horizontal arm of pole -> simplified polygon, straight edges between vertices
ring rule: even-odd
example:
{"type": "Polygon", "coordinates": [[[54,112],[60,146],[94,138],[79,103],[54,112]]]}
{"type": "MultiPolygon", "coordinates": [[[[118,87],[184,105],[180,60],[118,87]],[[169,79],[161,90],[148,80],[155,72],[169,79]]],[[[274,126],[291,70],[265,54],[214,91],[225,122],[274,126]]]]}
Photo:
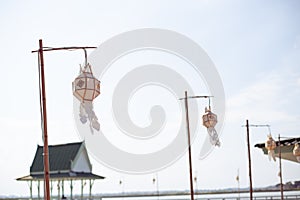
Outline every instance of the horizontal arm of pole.
{"type": "MultiPolygon", "coordinates": [[[[87,46],[89,47],[59,47],[57,48],[45,47],[41,50],[44,51],[49,51],[64,50],[70,50],[85,49],[94,49],[98,47],[91,47],[87,46]]],[[[41,51],[39,50],[33,50],[35,51],[31,51],[31,53],[35,53],[41,51]]]]}
{"type": "Polygon", "coordinates": [[[179,100],[183,100],[187,98],[187,99],[196,98],[209,98],[214,96],[203,95],[205,96],[191,96],[180,98],[179,99],[179,100]]]}
{"type": "MultiPolygon", "coordinates": [[[[270,127],[270,125],[247,125],[250,127],[270,127]]],[[[242,125],[242,127],[246,127],[246,125],[242,125]]]]}

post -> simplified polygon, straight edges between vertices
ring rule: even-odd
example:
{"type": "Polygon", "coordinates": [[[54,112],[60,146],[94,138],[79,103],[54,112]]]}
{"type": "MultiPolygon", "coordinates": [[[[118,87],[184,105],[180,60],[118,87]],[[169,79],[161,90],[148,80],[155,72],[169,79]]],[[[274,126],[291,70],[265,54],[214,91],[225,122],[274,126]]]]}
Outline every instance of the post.
{"type": "Polygon", "coordinates": [[[239,168],[238,170],[237,173],[238,171],[236,179],[238,183],[238,200],[240,200],[240,187],[239,174],[239,168]]]}
{"type": "Polygon", "coordinates": [[[61,185],[62,189],[62,196],[64,196],[64,179],[62,179],[62,187],[61,185]]]}
{"type": "Polygon", "coordinates": [[[53,180],[50,180],[50,199],[53,200],[52,197],[53,199],[53,180]]]}
{"type": "Polygon", "coordinates": [[[61,190],[60,185],[60,180],[58,180],[57,185],[57,200],[60,200],[61,199],[60,192],[60,188],[61,190]]]}
{"type": "Polygon", "coordinates": [[[157,199],[159,200],[159,186],[158,183],[159,185],[158,178],[158,173],[156,173],[156,187],[157,195],[157,199]]]}
{"type": "Polygon", "coordinates": [[[83,200],[83,195],[84,183],[82,178],[81,183],[81,200],[83,200]]]}
{"type": "Polygon", "coordinates": [[[47,125],[47,121],[46,102],[45,81],[44,70],[44,65],[43,50],[43,46],[41,38],[39,41],[39,50],[40,62],[41,90],[42,106],[43,126],[43,136],[44,144],[43,151],[44,169],[44,199],[46,200],[50,200],[50,195],[49,178],[50,180],[49,171],[49,162],[48,143],[47,125]]]}
{"type": "Polygon", "coordinates": [[[188,147],[189,167],[190,183],[190,188],[191,200],[194,200],[194,196],[193,183],[192,166],[191,148],[190,133],[189,121],[188,106],[188,102],[187,91],[185,91],[185,102],[186,118],[187,133],[188,139],[188,147]]]}
{"type": "Polygon", "coordinates": [[[70,199],[73,200],[73,182],[71,178],[70,183],[70,199]]]}
{"type": "Polygon", "coordinates": [[[37,184],[38,194],[38,200],[40,200],[40,180],[38,180],[38,186],[37,184]]]}
{"type": "Polygon", "coordinates": [[[249,124],[247,119],[246,121],[247,134],[247,138],[248,154],[248,158],[249,168],[249,172],[250,188],[250,200],[254,199],[253,198],[253,194],[252,196],[253,193],[252,184],[252,179],[251,164],[251,159],[250,146],[249,131],[249,124]]]}
{"type": "Polygon", "coordinates": [[[278,137],[279,145],[279,149],[278,147],[279,151],[279,169],[280,183],[281,199],[282,200],[284,199],[283,192],[283,186],[282,175],[282,171],[281,156],[281,148],[280,133],[278,137]]]}
{"type": "Polygon", "coordinates": [[[92,188],[94,183],[94,179],[92,182],[92,179],[89,179],[89,200],[92,200],[92,188]]]}
{"type": "Polygon", "coordinates": [[[30,180],[30,186],[29,184],[30,192],[30,200],[33,200],[33,191],[32,184],[32,180],[30,180]]]}

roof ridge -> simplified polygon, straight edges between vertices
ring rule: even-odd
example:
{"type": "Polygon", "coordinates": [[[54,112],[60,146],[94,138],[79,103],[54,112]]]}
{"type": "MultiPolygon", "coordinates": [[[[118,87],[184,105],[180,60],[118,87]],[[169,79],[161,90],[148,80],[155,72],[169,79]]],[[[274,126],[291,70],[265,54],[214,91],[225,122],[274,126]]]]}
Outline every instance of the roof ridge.
{"type": "MultiPolygon", "coordinates": [[[[83,141],[79,142],[66,143],[60,144],[48,145],[48,147],[52,147],[65,146],[72,145],[81,144],[85,142],[83,141]]],[[[38,145],[38,147],[43,147],[43,145],[38,145]]]]}

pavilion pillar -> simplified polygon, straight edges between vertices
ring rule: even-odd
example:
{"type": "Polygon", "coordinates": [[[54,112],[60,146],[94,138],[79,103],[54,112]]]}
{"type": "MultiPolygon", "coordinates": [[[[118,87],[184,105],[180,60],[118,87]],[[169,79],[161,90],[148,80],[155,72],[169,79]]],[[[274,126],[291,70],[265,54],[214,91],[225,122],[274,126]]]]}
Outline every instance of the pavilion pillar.
{"type": "Polygon", "coordinates": [[[64,180],[62,180],[62,186],[61,184],[62,192],[62,196],[64,196],[64,180]]]}
{"type": "Polygon", "coordinates": [[[73,182],[74,181],[70,180],[70,196],[71,200],[73,199],[73,182]]]}
{"type": "Polygon", "coordinates": [[[83,196],[84,182],[82,178],[81,183],[81,200],[83,200],[83,196]]]}
{"type": "Polygon", "coordinates": [[[52,197],[53,187],[53,181],[51,179],[50,183],[51,181],[50,186],[50,200],[52,200],[53,195],[52,197]]]}
{"type": "Polygon", "coordinates": [[[40,181],[39,179],[37,184],[38,196],[38,200],[42,199],[41,198],[40,193],[40,181]]]}
{"type": "Polygon", "coordinates": [[[33,198],[33,192],[32,185],[32,181],[31,179],[29,184],[30,194],[30,199],[32,200],[33,198]]]}
{"type": "Polygon", "coordinates": [[[57,200],[60,200],[61,199],[60,194],[60,180],[58,180],[57,185],[57,193],[58,191],[57,196],[57,200]]]}
{"type": "Polygon", "coordinates": [[[94,179],[92,182],[92,179],[89,179],[89,200],[93,199],[92,198],[92,188],[94,183],[94,179]]]}

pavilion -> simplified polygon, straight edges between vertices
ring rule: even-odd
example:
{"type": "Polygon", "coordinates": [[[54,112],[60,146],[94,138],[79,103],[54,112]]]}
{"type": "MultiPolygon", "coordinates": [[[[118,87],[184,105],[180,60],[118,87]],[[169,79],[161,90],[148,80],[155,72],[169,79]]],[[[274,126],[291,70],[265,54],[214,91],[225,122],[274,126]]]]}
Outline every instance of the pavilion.
{"type": "MultiPolygon", "coordinates": [[[[280,147],[281,153],[281,158],[287,160],[298,163],[300,164],[297,160],[295,155],[293,154],[293,150],[296,143],[300,143],[300,137],[296,138],[292,138],[290,139],[280,140],[280,142],[281,146],[279,147],[279,141],[275,141],[276,143],[275,156],[279,158],[279,149],[280,147]]],[[[265,143],[259,143],[254,146],[260,148],[261,148],[264,154],[267,155],[268,155],[268,151],[265,147],[265,143]]]]}
{"type": "MultiPolygon", "coordinates": [[[[84,142],[78,142],[76,143],[72,143],[56,145],[49,145],[49,152],[50,174],[50,186],[51,200],[55,196],[52,194],[53,188],[53,184],[57,186],[57,198],[58,200],[66,196],[64,192],[65,184],[67,182],[69,182],[70,190],[69,198],[73,200],[73,186],[75,181],[81,181],[81,200],[83,199],[83,191],[87,180],[89,184],[89,198],[92,194],[92,187],[95,180],[100,179],[104,179],[105,177],[93,174],[92,171],[92,166],[84,142]]],[[[37,195],[38,199],[41,199],[40,190],[40,186],[43,186],[44,176],[43,151],[43,146],[38,145],[34,159],[30,168],[30,175],[15,179],[18,181],[25,181],[29,183],[30,193],[30,198],[33,199],[33,183],[36,182],[38,194],[37,195]]]]}

